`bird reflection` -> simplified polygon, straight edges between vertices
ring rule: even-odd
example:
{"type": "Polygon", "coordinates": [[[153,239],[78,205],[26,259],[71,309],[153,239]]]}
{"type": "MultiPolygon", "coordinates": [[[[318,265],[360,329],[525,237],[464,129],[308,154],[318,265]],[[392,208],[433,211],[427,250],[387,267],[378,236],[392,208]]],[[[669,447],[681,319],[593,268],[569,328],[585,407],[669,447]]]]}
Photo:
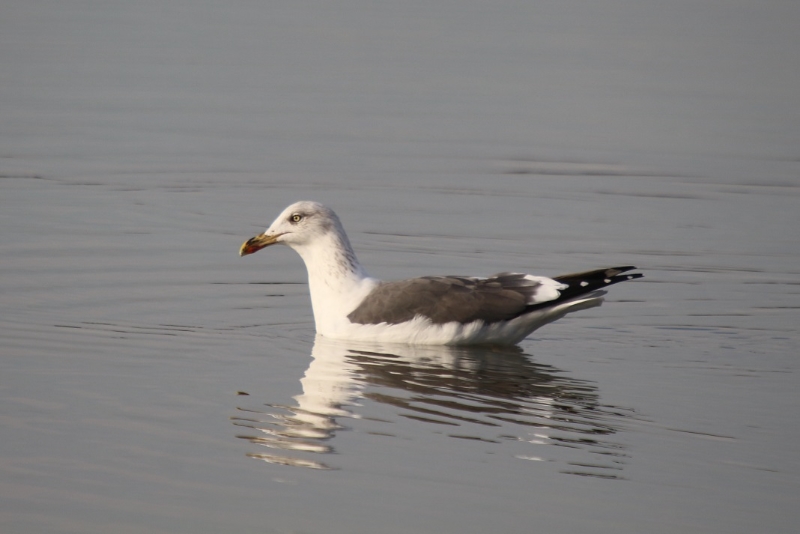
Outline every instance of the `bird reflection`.
{"type": "Polygon", "coordinates": [[[317,336],[312,352],[312,360],[301,382],[303,393],[294,397],[295,405],[267,404],[268,410],[239,407],[241,414],[233,419],[235,425],[251,429],[255,433],[238,436],[271,451],[252,453],[248,456],[272,463],[320,469],[332,469],[322,455],[335,452],[332,444],[337,432],[345,428],[343,421],[365,418],[381,428],[369,432],[393,436],[392,421],[387,419],[385,407],[394,415],[428,424],[452,437],[498,443],[509,441],[530,443],[530,452],[514,455],[525,460],[542,460],[541,445],[559,446],[559,458],[569,449],[581,451],[580,459],[564,459],[566,473],[616,479],[627,455],[623,446],[608,440],[633,413],[621,408],[600,405],[595,387],[589,382],[569,377],[555,367],[534,363],[518,347],[457,347],[372,344],[336,341],[317,336]],[[382,407],[381,416],[369,415],[371,401],[382,407]]]}

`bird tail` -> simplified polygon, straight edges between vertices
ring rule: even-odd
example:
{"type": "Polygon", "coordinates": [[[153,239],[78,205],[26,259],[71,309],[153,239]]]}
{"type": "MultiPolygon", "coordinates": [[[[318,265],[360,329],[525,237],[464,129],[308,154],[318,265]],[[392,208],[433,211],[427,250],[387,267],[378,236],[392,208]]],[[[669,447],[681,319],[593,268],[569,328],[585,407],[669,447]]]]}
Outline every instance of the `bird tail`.
{"type": "Polygon", "coordinates": [[[567,286],[565,289],[559,290],[560,296],[554,300],[529,306],[525,313],[538,309],[545,308],[564,309],[565,313],[598,306],[603,302],[602,296],[606,293],[603,289],[608,286],[625,281],[642,278],[644,274],[638,273],[622,274],[637,268],[633,266],[621,266],[569,274],[553,277],[553,279],[567,286]]]}

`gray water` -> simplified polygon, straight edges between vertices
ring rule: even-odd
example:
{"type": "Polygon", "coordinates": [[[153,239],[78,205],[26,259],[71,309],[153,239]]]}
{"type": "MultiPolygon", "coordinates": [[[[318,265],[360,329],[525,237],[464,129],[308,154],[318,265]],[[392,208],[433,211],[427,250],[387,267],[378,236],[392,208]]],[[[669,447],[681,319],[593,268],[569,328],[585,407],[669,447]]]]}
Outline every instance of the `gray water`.
{"type": "Polygon", "coordinates": [[[800,300],[800,3],[787,1],[415,2],[187,2],[5,1],[0,12],[0,526],[3,533],[484,533],[488,532],[703,533],[795,532],[800,516],[798,312],[800,300]],[[604,307],[574,314],[537,332],[513,350],[358,345],[315,338],[303,266],[292,250],[274,247],[241,260],[237,247],[298,198],[320,200],[338,210],[364,266],[375,276],[390,279],[429,274],[487,275],[504,269],[550,275],[613,265],[637,264],[647,278],[613,287],[604,307]]]}

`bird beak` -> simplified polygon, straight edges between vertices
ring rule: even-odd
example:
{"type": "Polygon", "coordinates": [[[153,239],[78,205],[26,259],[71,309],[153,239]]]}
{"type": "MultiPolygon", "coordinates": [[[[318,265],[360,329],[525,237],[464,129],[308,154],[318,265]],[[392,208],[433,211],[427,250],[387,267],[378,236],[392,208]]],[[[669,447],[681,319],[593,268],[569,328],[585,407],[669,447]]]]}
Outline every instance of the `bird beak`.
{"type": "Polygon", "coordinates": [[[239,252],[240,256],[248,255],[256,252],[270,245],[277,243],[279,237],[284,234],[274,234],[270,235],[263,233],[251,238],[242,244],[239,252]]]}

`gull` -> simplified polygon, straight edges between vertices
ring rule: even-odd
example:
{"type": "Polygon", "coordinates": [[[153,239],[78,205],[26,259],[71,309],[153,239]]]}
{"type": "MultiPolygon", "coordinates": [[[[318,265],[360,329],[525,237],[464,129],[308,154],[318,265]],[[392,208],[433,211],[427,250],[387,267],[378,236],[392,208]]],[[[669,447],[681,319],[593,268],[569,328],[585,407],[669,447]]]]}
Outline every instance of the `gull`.
{"type": "Polygon", "coordinates": [[[572,312],[602,305],[605,286],[642,277],[639,273],[623,274],[636,268],[632,266],[613,267],[552,277],[510,272],[503,272],[486,277],[462,276],[425,276],[406,280],[386,282],[370,277],[357,259],[340,219],[330,208],[314,201],[299,201],[287,207],[263,233],[249,239],[240,247],[240,256],[248,255],[274,244],[288,245],[300,255],[307,269],[309,289],[317,333],[327,338],[379,342],[433,345],[515,345],[535,330],[572,312]]]}

